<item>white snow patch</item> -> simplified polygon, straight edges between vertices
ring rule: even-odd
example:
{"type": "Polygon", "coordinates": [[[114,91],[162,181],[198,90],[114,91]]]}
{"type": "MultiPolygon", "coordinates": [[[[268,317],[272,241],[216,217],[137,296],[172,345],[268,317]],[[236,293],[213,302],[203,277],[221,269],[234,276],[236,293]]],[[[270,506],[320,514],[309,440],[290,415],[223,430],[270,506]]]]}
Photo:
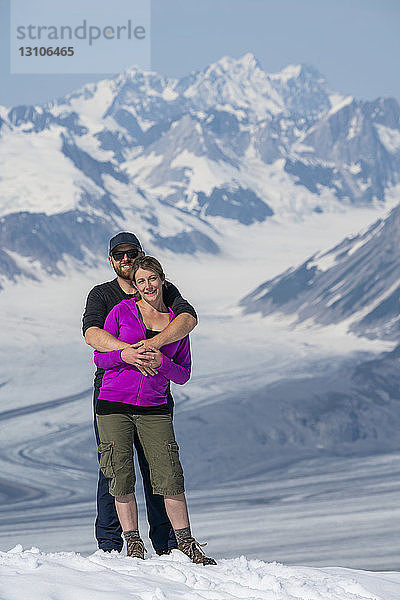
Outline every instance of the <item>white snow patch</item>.
{"type": "Polygon", "coordinates": [[[337,301],[341,299],[342,295],[343,294],[337,293],[326,303],[326,307],[330,307],[332,305],[337,301]]]}
{"type": "Polygon", "coordinates": [[[81,186],[87,179],[61,151],[61,141],[58,128],[43,131],[39,134],[25,134],[18,131],[5,131],[0,146],[0,197],[2,201],[0,208],[0,216],[19,211],[43,212],[48,215],[66,211],[75,208],[81,195],[81,186]]]}
{"type": "Polygon", "coordinates": [[[352,163],[349,167],[349,171],[354,175],[355,175],[361,172],[361,165],[358,163],[352,163]]]}
{"type": "Polygon", "coordinates": [[[400,286],[400,279],[398,279],[386,290],[366,306],[357,312],[352,314],[348,319],[342,321],[343,326],[347,327],[354,323],[362,320],[365,316],[371,312],[378,306],[387,298],[391,296],[400,286]]]}
{"type": "Polygon", "coordinates": [[[331,104],[332,109],[336,108],[339,105],[344,105],[343,102],[349,98],[337,93],[333,93],[329,95],[329,99],[331,104]]]}
{"type": "Polygon", "coordinates": [[[366,232],[361,232],[357,238],[361,238],[353,244],[353,245],[348,252],[347,255],[350,256],[357,252],[360,248],[370,241],[372,238],[376,238],[377,234],[383,229],[385,225],[385,221],[383,219],[380,224],[379,224],[371,230],[369,234],[367,234],[368,228],[366,232]]]}
{"type": "Polygon", "coordinates": [[[353,255],[355,253],[362,247],[367,243],[371,236],[367,236],[367,238],[363,238],[356,242],[350,249],[347,254],[349,256],[353,255]]]}
{"type": "Polygon", "coordinates": [[[359,130],[359,120],[358,115],[354,115],[349,125],[349,129],[347,139],[350,140],[354,138],[358,134],[359,130]]]}
{"type": "Polygon", "coordinates": [[[277,80],[283,83],[287,83],[290,79],[296,79],[300,75],[302,67],[299,63],[298,65],[289,65],[284,68],[278,73],[270,74],[269,76],[272,81],[276,81],[277,80]]]}
{"type": "Polygon", "coordinates": [[[102,149],[100,145],[100,141],[93,135],[84,135],[76,139],[76,143],[77,147],[91,156],[92,158],[101,162],[114,161],[114,152],[111,150],[106,150],[102,149]]]}
{"type": "Polygon", "coordinates": [[[235,171],[224,163],[218,163],[209,159],[205,156],[198,156],[184,149],[171,163],[171,169],[184,167],[188,169],[186,174],[190,179],[190,184],[185,188],[189,196],[192,192],[203,191],[207,194],[211,193],[214,187],[219,187],[231,180],[234,175],[235,171]]]}
{"type": "Polygon", "coordinates": [[[132,178],[135,178],[135,182],[140,186],[145,182],[147,178],[157,166],[161,165],[163,161],[163,156],[155,153],[156,152],[152,152],[147,155],[142,155],[131,158],[128,155],[127,161],[120,166],[127,171],[132,178]]]}
{"type": "Polygon", "coordinates": [[[327,117],[328,117],[337,112],[349,104],[353,103],[354,97],[352,96],[348,96],[346,97],[342,97],[342,99],[338,101],[332,106],[331,110],[327,113],[327,117]]]}
{"type": "Polygon", "coordinates": [[[106,79],[95,83],[86,85],[75,93],[71,94],[65,98],[65,103],[55,103],[51,110],[56,114],[65,111],[75,112],[79,114],[80,123],[88,128],[92,133],[97,131],[104,115],[109,107],[113,102],[116,89],[115,79],[106,79]]]}
{"type": "Polygon", "coordinates": [[[318,253],[314,258],[308,265],[308,269],[315,266],[318,270],[323,272],[328,270],[333,267],[336,263],[336,255],[331,252],[325,253],[318,253]]]}
{"type": "Polygon", "coordinates": [[[303,153],[303,152],[308,153],[310,152],[313,153],[315,152],[315,149],[311,146],[299,142],[294,145],[292,149],[293,149],[294,152],[298,152],[303,153]]]}
{"type": "Polygon", "coordinates": [[[393,129],[386,126],[380,124],[376,124],[375,126],[378,132],[381,141],[384,146],[388,152],[394,154],[400,151],[400,131],[397,129],[393,129]]]}
{"type": "Polygon", "coordinates": [[[162,98],[167,101],[172,101],[176,99],[179,95],[176,91],[169,87],[168,87],[164,89],[162,93],[162,98]]]}

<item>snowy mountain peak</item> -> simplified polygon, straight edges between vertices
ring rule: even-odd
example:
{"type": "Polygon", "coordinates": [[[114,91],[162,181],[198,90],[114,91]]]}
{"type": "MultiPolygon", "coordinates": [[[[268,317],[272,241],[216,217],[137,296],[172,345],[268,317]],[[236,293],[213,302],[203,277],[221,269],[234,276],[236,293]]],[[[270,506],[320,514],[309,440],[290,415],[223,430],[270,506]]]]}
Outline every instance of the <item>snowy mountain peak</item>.
{"type": "Polygon", "coordinates": [[[150,77],[163,78],[159,74],[154,71],[145,71],[139,67],[135,65],[131,65],[125,69],[119,74],[115,77],[116,81],[130,80],[134,80],[137,78],[150,77]]]}
{"type": "Polygon", "coordinates": [[[276,114],[284,110],[284,106],[280,97],[274,89],[268,76],[263,70],[254,55],[249,53],[238,59],[224,57],[204,69],[181,80],[178,85],[185,98],[190,99],[192,103],[209,108],[230,106],[250,111],[259,118],[265,118],[265,114],[276,114]]]}
{"type": "Polygon", "coordinates": [[[327,82],[320,72],[315,68],[306,64],[298,64],[296,65],[289,65],[279,72],[269,76],[274,87],[282,99],[289,111],[310,116],[323,114],[331,108],[331,104],[327,82]]]}
{"type": "Polygon", "coordinates": [[[275,81],[279,81],[283,84],[288,84],[288,82],[296,79],[300,79],[304,80],[308,79],[312,79],[322,84],[326,84],[326,80],[324,76],[314,67],[310,65],[302,63],[297,64],[292,64],[285,67],[279,72],[270,75],[271,80],[275,81]]]}
{"type": "Polygon", "coordinates": [[[163,88],[169,86],[171,81],[175,84],[178,80],[165,77],[153,71],[145,71],[135,66],[133,66],[126,69],[115,78],[115,83],[118,90],[125,85],[130,85],[139,86],[140,91],[144,91],[144,85],[147,89],[147,91],[153,90],[162,93],[163,88]]]}
{"type": "Polygon", "coordinates": [[[263,70],[259,61],[252,53],[247,53],[237,59],[229,56],[223,57],[214,63],[213,63],[206,69],[214,69],[218,67],[224,71],[234,71],[238,72],[240,71],[250,73],[256,70],[263,70]]]}
{"type": "Polygon", "coordinates": [[[288,65],[281,70],[281,71],[270,76],[273,81],[278,79],[282,82],[299,77],[302,68],[301,63],[297,65],[288,65]]]}

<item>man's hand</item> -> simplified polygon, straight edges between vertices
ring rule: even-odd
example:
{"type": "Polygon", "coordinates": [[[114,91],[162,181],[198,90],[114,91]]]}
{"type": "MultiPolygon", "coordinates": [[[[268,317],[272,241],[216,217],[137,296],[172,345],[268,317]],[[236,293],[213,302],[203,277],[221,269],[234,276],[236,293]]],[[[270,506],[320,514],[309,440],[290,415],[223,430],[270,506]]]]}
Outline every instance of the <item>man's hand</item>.
{"type": "Polygon", "coordinates": [[[156,338],[158,337],[156,336],[148,339],[144,339],[138,342],[131,347],[136,348],[142,348],[143,350],[142,349],[143,352],[151,350],[151,351],[155,350],[159,350],[159,346],[158,346],[156,338]],[[154,343],[153,344],[153,340],[156,340],[154,343]]]}
{"type": "Polygon", "coordinates": [[[121,352],[121,356],[122,360],[128,364],[134,365],[144,376],[158,374],[154,367],[155,357],[153,352],[146,352],[146,350],[140,343],[126,348],[121,352]]]}
{"type": "Polygon", "coordinates": [[[180,340],[190,333],[197,323],[197,320],[191,315],[186,313],[182,313],[174,318],[160,333],[149,339],[142,340],[133,346],[138,347],[139,345],[144,346],[147,350],[151,348],[159,350],[163,346],[180,340]]]}

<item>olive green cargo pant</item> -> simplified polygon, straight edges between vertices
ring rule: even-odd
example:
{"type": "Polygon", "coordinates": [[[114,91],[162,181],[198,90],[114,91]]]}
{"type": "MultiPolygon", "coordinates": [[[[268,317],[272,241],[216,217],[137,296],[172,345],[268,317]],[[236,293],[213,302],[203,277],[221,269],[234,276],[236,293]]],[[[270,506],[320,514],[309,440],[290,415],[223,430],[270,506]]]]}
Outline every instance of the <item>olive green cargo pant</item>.
{"type": "Polygon", "coordinates": [[[123,496],[134,492],[136,478],[134,469],[133,448],[134,433],[136,429],[150,469],[150,478],[154,494],[165,495],[177,495],[184,492],[184,481],[183,472],[179,457],[179,449],[175,439],[171,415],[141,415],[112,414],[108,415],[96,415],[100,439],[99,449],[100,459],[100,467],[105,477],[109,479],[109,491],[112,496],[123,496]]]}

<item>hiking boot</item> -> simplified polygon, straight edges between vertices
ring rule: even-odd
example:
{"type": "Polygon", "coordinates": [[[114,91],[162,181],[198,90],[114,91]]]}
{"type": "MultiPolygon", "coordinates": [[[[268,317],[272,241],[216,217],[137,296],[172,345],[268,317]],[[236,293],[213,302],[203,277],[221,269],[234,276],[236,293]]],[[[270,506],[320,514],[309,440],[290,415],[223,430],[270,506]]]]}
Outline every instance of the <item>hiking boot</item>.
{"type": "Polygon", "coordinates": [[[144,553],[147,552],[144,545],[143,541],[139,538],[135,539],[126,539],[127,549],[127,556],[131,557],[136,558],[144,559],[144,553]]]}
{"type": "Polygon", "coordinates": [[[190,537],[182,540],[178,545],[178,549],[188,556],[191,560],[193,562],[197,564],[210,565],[215,565],[217,564],[215,560],[206,556],[205,555],[201,548],[207,544],[199,544],[194,538],[190,537]]]}

